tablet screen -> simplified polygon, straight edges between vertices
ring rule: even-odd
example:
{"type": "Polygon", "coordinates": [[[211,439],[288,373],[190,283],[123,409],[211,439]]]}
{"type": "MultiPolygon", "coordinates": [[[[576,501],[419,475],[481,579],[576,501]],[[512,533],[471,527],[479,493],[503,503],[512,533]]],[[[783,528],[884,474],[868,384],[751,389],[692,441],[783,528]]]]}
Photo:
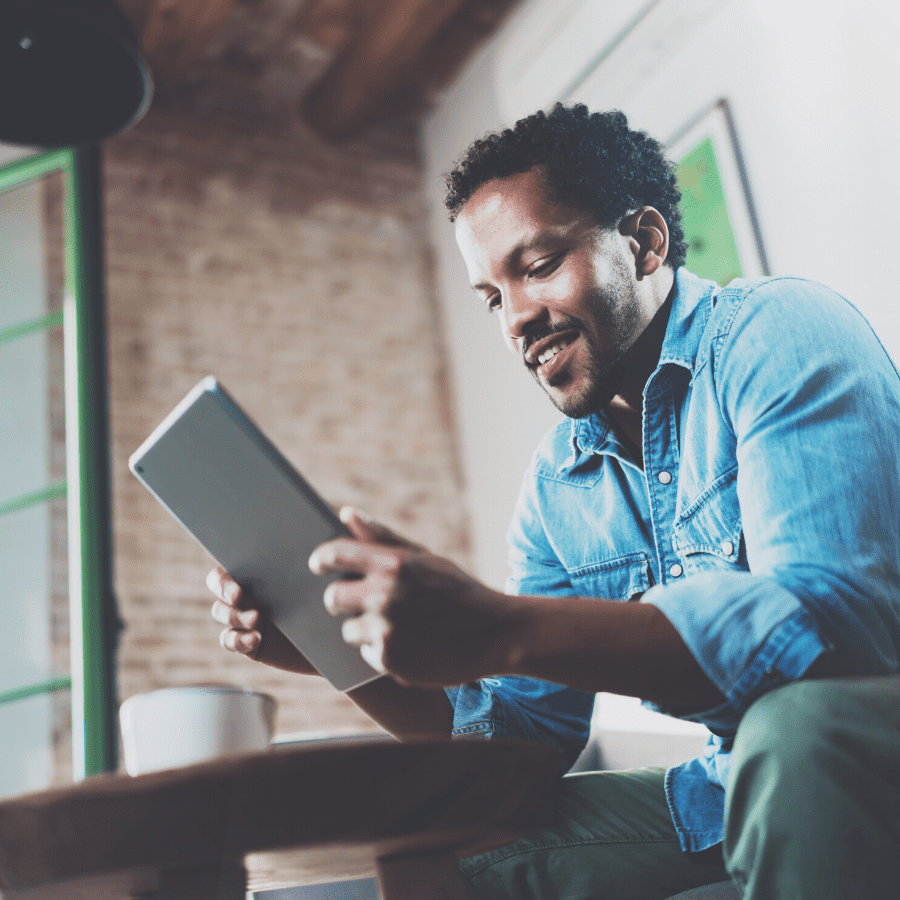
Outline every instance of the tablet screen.
{"type": "Polygon", "coordinates": [[[325,587],[335,577],[314,575],[308,568],[309,555],[321,542],[349,533],[336,515],[254,424],[212,376],[199,383],[131,457],[129,467],[167,509],[241,585],[269,609],[274,622],[334,686],[343,692],[378,677],[356,648],[346,644],[341,637],[340,620],[328,614],[322,600],[325,587]]]}

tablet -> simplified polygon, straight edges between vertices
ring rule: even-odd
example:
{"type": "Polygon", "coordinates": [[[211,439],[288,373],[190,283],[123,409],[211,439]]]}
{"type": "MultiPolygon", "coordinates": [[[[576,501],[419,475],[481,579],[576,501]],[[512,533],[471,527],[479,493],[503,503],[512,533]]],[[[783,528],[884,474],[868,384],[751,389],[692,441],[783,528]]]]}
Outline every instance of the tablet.
{"type": "Polygon", "coordinates": [[[350,534],[338,517],[256,426],[214,378],[209,376],[195,387],[129,459],[130,468],[159,501],[240,585],[270,611],[273,622],[338,690],[346,691],[378,677],[356,649],[341,638],[341,619],[333,617],[324,608],[323,592],[334,576],[317,576],[308,569],[309,554],[324,541],[350,534]]]}

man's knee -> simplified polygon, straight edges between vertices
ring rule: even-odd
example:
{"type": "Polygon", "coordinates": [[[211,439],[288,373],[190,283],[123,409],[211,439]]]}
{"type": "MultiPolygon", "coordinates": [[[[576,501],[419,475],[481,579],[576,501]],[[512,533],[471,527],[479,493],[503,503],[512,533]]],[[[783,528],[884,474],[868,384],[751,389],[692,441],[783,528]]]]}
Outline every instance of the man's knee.
{"type": "Polygon", "coordinates": [[[831,683],[822,679],[792,683],[766,693],[752,705],[741,721],[736,737],[730,765],[729,780],[740,776],[747,767],[766,766],[769,777],[781,777],[808,771],[810,767],[816,765],[832,744],[835,729],[839,724],[832,708],[835,698],[831,683]]]}
{"type": "MultiPolygon", "coordinates": [[[[897,877],[896,866],[888,871],[881,866],[888,853],[895,859],[897,829],[900,824],[900,795],[897,790],[899,735],[896,697],[900,679],[824,679],[797,682],[767,693],[748,710],[738,730],[728,775],[724,851],[728,869],[741,885],[756,881],[760,896],[807,896],[802,885],[816,881],[835,885],[860,865],[872,873],[869,882],[874,887],[897,877]],[[781,894],[771,893],[779,884],[781,894]]],[[[866,896],[854,891],[863,880],[857,876],[855,881],[826,896],[866,896]]]]}
{"type": "Polygon", "coordinates": [[[808,793],[815,790],[816,772],[825,765],[830,742],[828,736],[827,692],[818,682],[798,682],[769,692],[754,703],[741,721],[731,758],[728,779],[724,845],[726,859],[747,851],[748,846],[758,847],[764,832],[769,838],[782,827],[794,827],[797,811],[808,808],[808,793]]]}
{"type": "Polygon", "coordinates": [[[895,761],[896,744],[890,738],[900,727],[900,677],[863,679],[809,679],[783,686],[764,695],[751,706],[739,725],[730,764],[729,791],[761,770],[767,778],[783,782],[778,793],[787,803],[793,791],[817,791],[817,779],[828,774],[840,774],[846,764],[857,764],[864,755],[876,766],[883,761],[890,764],[895,761]]]}

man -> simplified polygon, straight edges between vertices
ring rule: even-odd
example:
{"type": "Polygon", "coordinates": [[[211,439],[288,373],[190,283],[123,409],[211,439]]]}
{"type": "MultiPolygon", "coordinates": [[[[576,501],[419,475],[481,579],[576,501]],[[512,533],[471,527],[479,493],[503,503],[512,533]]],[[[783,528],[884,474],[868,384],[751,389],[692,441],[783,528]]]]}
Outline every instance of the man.
{"type": "MultiPolygon", "coordinates": [[[[497,316],[506,343],[568,419],[545,438],[528,472],[511,527],[509,594],[500,594],[347,508],[340,514],[356,537],[318,547],[310,562],[315,571],[361,575],[332,583],[324,600],[333,614],[346,616],[342,632],[385,677],[350,693],[356,703],[395,734],[446,733],[545,740],[560,746],[572,761],[584,744],[594,691],[639,696],[662,711],[705,723],[712,733],[707,755],[671,769],[592,773],[563,779],[550,820],[518,842],[461,864],[472,898],[659,898],[732,876],[751,900],[900,896],[900,695],[900,643],[900,465],[897,454],[900,378],[868,324],[846,301],[819,285],[785,277],[718,288],[687,273],[674,174],[655,140],[629,129],[624,116],[559,106],[473,144],[448,179],[448,205],[474,292],[497,316]]],[[[291,647],[252,610],[243,610],[238,586],[220,570],[210,575],[225,647],[301,672],[311,668],[291,647]]]]}

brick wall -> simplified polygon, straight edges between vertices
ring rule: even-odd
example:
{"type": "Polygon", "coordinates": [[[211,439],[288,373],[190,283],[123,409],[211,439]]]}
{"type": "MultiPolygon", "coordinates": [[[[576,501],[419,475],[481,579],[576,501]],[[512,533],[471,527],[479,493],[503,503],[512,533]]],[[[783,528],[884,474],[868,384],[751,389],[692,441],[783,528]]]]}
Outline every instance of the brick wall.
{"type": "Polygon", "coordinates": [[[157,111],[105,148],[105,174],[114,530],[117,597],[125,624],[118,657],[119,698],[164,686],[223,680],[269,691],[279,699],[279,732],[328,731],[337,734],[376,727],[321,679],[284,675],[222,651],[209,611],[213,598],[203,586],[209,560],[127,471],[127,458],[182,396],[205,374],[217,375],[282,450],[332,503],[352,502],[419,541],[466,564],[466,527],[445,385],[441,323],[434,297],[416,135],[412,129],[387,128],[335,149],[306,133],[273,128],[251,131],[224,120],[171,110],[157,111]]]}

